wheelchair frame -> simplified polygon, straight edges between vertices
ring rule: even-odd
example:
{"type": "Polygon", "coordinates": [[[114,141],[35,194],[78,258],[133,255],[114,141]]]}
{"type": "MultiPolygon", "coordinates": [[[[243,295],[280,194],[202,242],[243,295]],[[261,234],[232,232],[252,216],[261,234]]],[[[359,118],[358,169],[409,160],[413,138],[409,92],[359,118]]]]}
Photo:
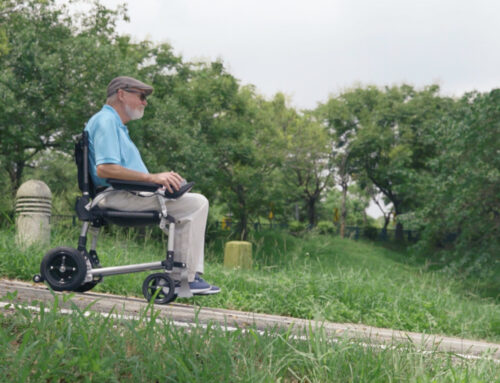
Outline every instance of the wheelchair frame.
{"type": "MultiPolygon", "coordinates": [[[[75,207],[78,217],[83,223],[78,242],[77,249],[66,247],[59,247],[49,250],[42,260],[40,267],[40,274],[36,274],[33,279],[36,283],[46,281],[53,290],[85,292],[96,286],[106,276],[125,274],[153,270],[165,270],[161,273],[150,274],[143,282],[142,290],[145,297],[149,302],[153,297],[155,303],[165,304],[175,300],[177,296],[182,297],[192,297],[188,282],[186,264],[174,261],[174,246],[175,218],[168,214],[163,201],[160,199],[161,211],[122,211],[107,209],[100,209],[95,201],[99,198],[89,173],[88,158],[88,134],[85,130],[77,139],[75,146],[75,161],[77,165],[79,186],[82,192],[82,196],[78,198],[75,207]],[[101,266],[96,250],[98,238],[101,228],[108,223],[113,223],[123,226],[132,226],[158,224],[168,237],[166,256],[164,260],[155,262],[105,267],[101,266]],[[175,267],[180,269],[180,286],[175,287],[175,283],[170,275],[175,267]],[[87,251],[87,240],[89,232],[92,236],[90,251],[87,251]]],[[[141,191],[156,192],[162,185],[151,183],[108,179],[107,181],[117,190],[141,191]]],[[[175,198],[190,190],[194,183],[189,183],[176,193],[175,198]]],[[[159,195],[159,199],[165,198],[159,195]]]]}

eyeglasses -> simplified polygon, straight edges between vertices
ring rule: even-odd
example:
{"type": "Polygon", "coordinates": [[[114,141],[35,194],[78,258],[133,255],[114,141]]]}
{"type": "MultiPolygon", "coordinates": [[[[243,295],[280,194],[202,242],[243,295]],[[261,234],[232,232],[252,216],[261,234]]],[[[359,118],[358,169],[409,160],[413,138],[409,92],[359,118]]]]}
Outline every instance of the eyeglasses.
{"type": "Polygon", "coordinates": [[[139,94],[139,97],[141,101],[146,101],[147,97],[143,92],[137,90],[131,89],[121,89],[126,92],[131,93],[139,94]]]}

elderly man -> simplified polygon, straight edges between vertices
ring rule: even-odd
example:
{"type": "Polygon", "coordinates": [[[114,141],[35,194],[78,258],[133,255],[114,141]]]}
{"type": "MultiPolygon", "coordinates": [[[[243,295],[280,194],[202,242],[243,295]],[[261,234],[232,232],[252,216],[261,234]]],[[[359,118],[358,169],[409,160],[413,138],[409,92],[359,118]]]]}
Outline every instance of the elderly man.
{"type": "MultiPolygon", "coordinates": [[[[161,184],[167,191],[172,192],[179,189],[184,180],[179,174],[173,171],[157,173],[149,173],[136,146],[130,138],[126,124],[130,121],[142,118],[147,102],[147,97],[153,92],[153,88],[134,78],[122,76],[112,79],[107,88],[107,104],[87,122],[86,129],[89,137],[89,161],[91,174],[94,184],[98,188],[109,187],[105,179],[112,178],[133,181],[141,181],[161,184]]],[[[208,212],[208,200],[201,194],[187,193],[177,199],[164,199],[169,214],[177,218],[174,242],[176,260],[187,264],[189,286],[193,294],[202,295],[219,293],[220,289],[205,282],[199,275],[203,274],[204,262],[204,240],[206,223],[208,212]]],[[[120,190],[112,190],[108,188],[98,203],[99,207],[128,211],[161,210],[160,202],[157,195],[147,195],[120,190]]],[[[173,272],[174,279],[180,280],[180,274],[173,272]]]]}

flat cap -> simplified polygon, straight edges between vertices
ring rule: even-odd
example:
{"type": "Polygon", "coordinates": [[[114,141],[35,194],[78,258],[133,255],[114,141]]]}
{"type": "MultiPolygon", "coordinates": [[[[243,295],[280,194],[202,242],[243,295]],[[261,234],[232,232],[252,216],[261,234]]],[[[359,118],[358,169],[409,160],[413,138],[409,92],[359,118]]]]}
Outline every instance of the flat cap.
{"type": "Polygon", "coordinates": [[[145,95],[150,95],[153,91],[153,87],[146,84],[138,80],[131,77],[123,76],[114,78],[108,85],[107,90],[107,97],[110,97],[120,89],[128,89],[133,88],[138,89],[144,91],[145,95]]]}

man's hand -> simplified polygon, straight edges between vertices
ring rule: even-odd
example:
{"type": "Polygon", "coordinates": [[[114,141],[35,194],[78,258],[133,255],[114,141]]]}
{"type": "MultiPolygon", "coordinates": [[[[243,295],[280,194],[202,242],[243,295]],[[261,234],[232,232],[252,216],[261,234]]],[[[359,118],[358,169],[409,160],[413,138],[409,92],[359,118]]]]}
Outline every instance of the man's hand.
{"type": "Polygon", "coordinates": [[[166,172],[151,174],[151,180],[155,183],[162,184],[167,191],[171,193],[175,190],[176,191],[180,189],[181,185],[184,180],[178,173],[172,171],[170,172],[166,172]]]}

